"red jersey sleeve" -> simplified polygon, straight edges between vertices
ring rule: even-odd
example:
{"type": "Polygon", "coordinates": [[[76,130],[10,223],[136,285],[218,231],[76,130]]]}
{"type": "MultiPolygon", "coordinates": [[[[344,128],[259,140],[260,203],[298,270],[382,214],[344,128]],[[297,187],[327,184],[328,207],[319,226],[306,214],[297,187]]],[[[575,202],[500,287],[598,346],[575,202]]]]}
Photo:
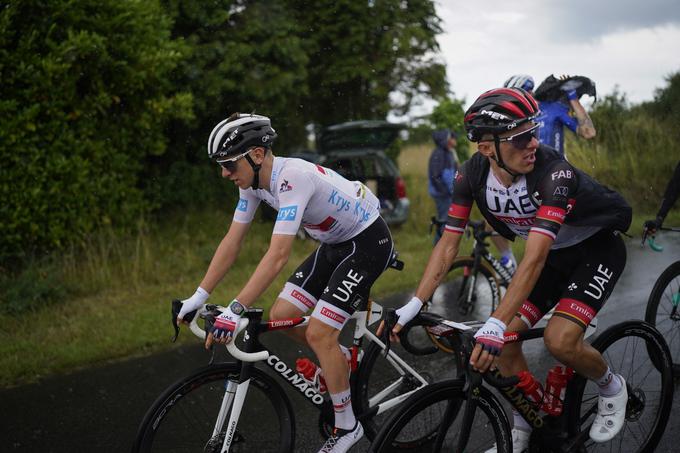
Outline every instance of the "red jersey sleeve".
{"type": "Polygon", "coordinates": [[[459,234],[463,234],[468,221],[473,202],[472,190],[466,175],[466,165],[463,165],[456,175],[454,181],[454,186],[452,202],[449,208],[447,221],[444,230],[459,234]]]}

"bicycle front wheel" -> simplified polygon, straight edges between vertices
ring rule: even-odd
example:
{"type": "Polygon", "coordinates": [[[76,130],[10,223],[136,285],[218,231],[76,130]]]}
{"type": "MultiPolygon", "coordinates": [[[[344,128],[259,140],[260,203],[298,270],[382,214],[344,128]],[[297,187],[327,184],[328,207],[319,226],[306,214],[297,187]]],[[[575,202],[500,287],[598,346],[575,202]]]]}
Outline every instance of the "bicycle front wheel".
{"type": "Polygon", "coordinates": [[[565,410],[569,410],[570,437],[574,438],[581,434],[584,439],[583,446],[588,452],[610,451],[625,452],[649,452],[654,450],[662,435],[668,420],[673,399],[673,380],[671,364],[671,357],[664,339],[654,327],[642,321],[629,321],[611,327],[601,334],[593,343],[593,347],[600,351],[614,373],[622,375],[626,381],[628,392],[628,399],[625,422],[621,431],[610,442],[596,443],[589,439],[587,434],[597,412],[598,396],[599,392],[596,383],[583,377],[577,377],[565,402],[565,410]]]}
{"type": "Polygon", "coordinates": [[[456,258],[444,279],[433,295],[431,311],[442,315],[446,317],[459,319],[462,314],[465,320],[485,319],[495,310],[501,299],[501,292],[495,272],[485,261],[480,261],[479,266],[475,269],[473,257],[466,256],[456,258]],[[454,312],[446,313],[447,309],[454,309],[454,312]]]}
{"type": "Polygon", "coordinates": [[[468,442],[462,449],[467,453],[484,452],[496,445],[498,453],[510,453],[512,450],[509,421],[501,405],[491,392],[484,387],[480,387],[480,394],[475,398],[476,409],[470,431],[462,429],[463,415],[465,411],[465,405],[470,403],[467,399],[467,394],[463,389],[464,381],[459,379],[450,379],[426,386],[410,396],[388,420],[372,443],[371,451],[377,453],[389,453],[399,449],[408,449],[412,451],[427,452],[453,451],[457,446],[461,434],[468,435],[468,442]],[[429,427],[423,432],[423,426],[429,427]]]}
{"type": "MultiPolygon", "coordinates": [[[[391,347],[392,351],[412,368],[418,376],[411,373],[391,356],[385,357],[382,348],[372,341],[366,348],[352,387],[353,402],[356,412],[362,416],[362,422],[367,438],[373,439],[384,422],[400,404],[391,407],[378,414],[376,409],[379,404],[386,404],[391,405],[399,402],[398,398],[404,395],[403,402],[407,397],[409,392],[413,392],[424,384],[417,378],[419,376],[429,383],[435,381],[435,376],[439,380],[456,376],[457,368],[455,362],[456,356],[440,351],[430,354],[420,356],[411,354],[398,343],[393,343],[391,347]]],[[[424,425],[422,429],[424,434],[433,428],[424,425]]]]}
{"type": "MultiPolygon", "coordinates": [[[[235,363],[226,363],[203,368],[174,384],[159,397],[146,414],[138,430],[132,452],[175,452],[198,451],[209,453],[220,453],[226,432],[228,413],[221,429],[214,434],[228,379],[238,378],[240,366],[235,363]]],[[[295,423],[291,406],[282,388],[266,373],[253,367],[248,390],[229,452],[252,452],[256,451],[289,452],[294,450],[295,423]]]]}
{"type": "Polygon", "coordinates": [[[680,260],[669,266],[660,276],[657,280],[651,292],[647,305],[645,320],[657,328],[667,341],[672,358],[674,375],[680,376],[680,260]]]}

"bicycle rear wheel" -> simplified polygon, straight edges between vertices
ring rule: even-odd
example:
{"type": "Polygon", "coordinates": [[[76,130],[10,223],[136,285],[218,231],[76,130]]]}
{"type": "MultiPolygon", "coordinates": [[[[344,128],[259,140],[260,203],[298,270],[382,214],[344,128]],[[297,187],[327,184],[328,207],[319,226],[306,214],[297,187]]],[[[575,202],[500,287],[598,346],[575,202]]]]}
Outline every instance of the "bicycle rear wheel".
{"type": "Polygon", "coordinates": [[[564,406],[569,412],[570,437],[574,438],[583,432],[584,442],[582,446],[589,452],[607,451],[628,452],[649,452],[654,450],[662,435],[668,420],[673,399],[673,382],[670,353],[664,339],[654,327],[642,321],[628,321],[609,328],[594,341],[593,345],[602,355],[614,372],[622,375],[626,381],[629,394],[626,412],[626,420],[620,433],[610,441],[603,443],[594,443],[587,434],[597,412],[598,390],[594,382],[579,376],[570,387],[564,406]]]}
{"type": "MultiPolygon", "coordinates": [[[[220,453],[226,430],[226,425],[216,437],[212,435],[215,426],[228,379],[239,376],[240,366],[235,363],[226,363],[203,368],[174,384],[159,397],[146,414],[138,430],[132,452],[176,452],[197,451],[220,453]]],[[[291,406],[281,387],[267,374],[256,368],[252,368],[250,383],[230,452],[254,452],[258,451],[289,452],[294,450],[295,423],[291,406]]]]}
{"type": "MultiPolygon", "coordinates": [[[[377,453],[389,453],[399,449],[408,449],[412,451],[425,452],[453,451],[463,430],[461,428],[465,404],[468,404],[467,393],[463,390],[464,380],[453,379],[439,382],[425,387],[415,393],[399,407],[384,425],[372,444],[371,451],[377,453]],[[424,437],[423,425],[428,428],[424,437]]],[[[471,429],[464,449],[466,453],[484,452],[496,444],[498,453],[510,453],[512,449],[508,418],[499,402],[488,389],[481,387],[476,402],[477,407],[471,429]]]]}
{"type": "Polygon", "coordinates": [[[486,319],[496,308],[501,298],[501,292],[495,272],[490,268],[486,262],[481,261],[475,273],[474,264],[474,258],[468,256],[456,258],[444,279],[433,295],[430,311],[440,314],[445,317],[459,319],[462,314],[465,320],[486,319]]]}
{"type": "Polygon", "coordinates": [[[658,278],[650,294],[645,315],[645,320],[657,328],[663,336],[668,344],[671,353],[673,365],[673,371],[676,376],[680,375],[680,260],[669,266],[658,278]]]}

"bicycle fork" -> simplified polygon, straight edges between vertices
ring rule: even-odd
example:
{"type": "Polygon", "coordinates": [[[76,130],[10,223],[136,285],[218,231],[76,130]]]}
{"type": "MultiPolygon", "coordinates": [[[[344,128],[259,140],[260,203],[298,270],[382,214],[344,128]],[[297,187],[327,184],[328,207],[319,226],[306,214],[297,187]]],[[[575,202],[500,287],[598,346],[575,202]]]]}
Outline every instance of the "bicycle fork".
{"type": "Polygon", "coordinates": [[[241,412],[249,388],[250,378],[240,383],[231,379],[227,381],[226,388],[216,423],[213,432],[213,438],[218,438],[223,429],[227,415],[229,415],[229,419],[224,439],[220,453],[227,453],[229,450],[235,435],[238,422],[241,412]]]}

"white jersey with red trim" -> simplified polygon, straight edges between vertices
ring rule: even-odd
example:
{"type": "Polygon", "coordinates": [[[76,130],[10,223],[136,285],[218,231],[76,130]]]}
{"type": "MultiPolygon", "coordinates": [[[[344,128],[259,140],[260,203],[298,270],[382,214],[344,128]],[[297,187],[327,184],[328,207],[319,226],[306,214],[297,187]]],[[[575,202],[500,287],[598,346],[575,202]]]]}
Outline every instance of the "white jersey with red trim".
{"type": "Polygon", "coordinates": [[[333,170],[296,158],[274,157],[271,179],[267,189],[239,189],[240,197],[234,213],[233,221],[240,223],[251,223],[261,200],[279,212],[272,234],[295,235],[301,224],[311,237],[323,243],[333,244],[343,242],[354,237],[372,224],[379,215],[380,203],[376,196],[363,184],[357,181],[349,181],[333,170]]]}

